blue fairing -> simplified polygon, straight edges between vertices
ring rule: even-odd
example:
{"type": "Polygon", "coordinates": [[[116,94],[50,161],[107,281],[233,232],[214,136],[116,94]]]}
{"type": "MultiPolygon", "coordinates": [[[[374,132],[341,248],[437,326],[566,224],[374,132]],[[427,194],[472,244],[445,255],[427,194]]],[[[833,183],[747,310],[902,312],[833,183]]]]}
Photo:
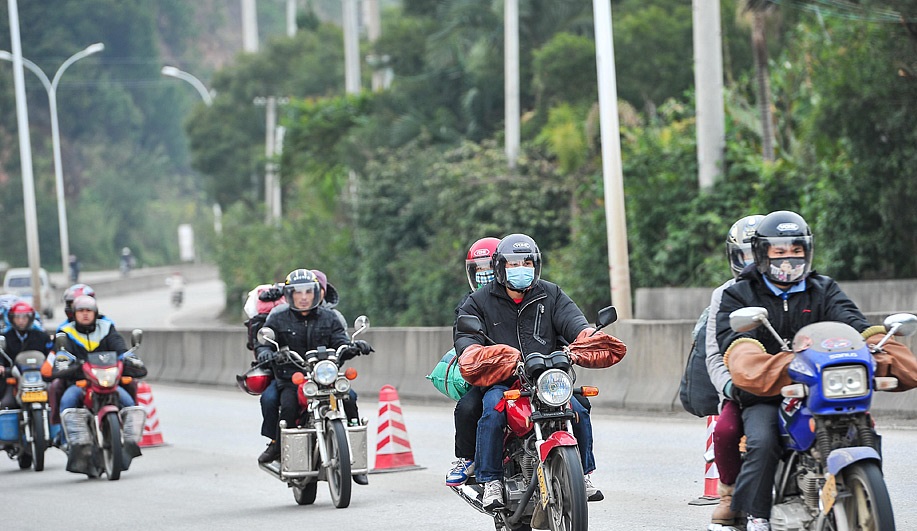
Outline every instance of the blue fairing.
{"type": "Polygon", "coordinates": [[[845,415],[868,412],[871,402],[875,362],[867,346],[858,332],[848,325],[834,322],[823,322],[807,326],[799,331],[793,341],[793,348],[797,355],[787,369],[792,381],[807,385],[807,396],[802,399],[785,399],[780,409],[780,421],[781,433],[786,437],[788,449],[803,451],[808,450],[815,443],[815,434],[810,422],[813,416],[845,415]],[[822,376],[825,369],[838,366],[857,366],[864,367],[867,375],[866,383],[870,387],[864,395],[850,398],[827,398],[824,394],[822,376]]]}

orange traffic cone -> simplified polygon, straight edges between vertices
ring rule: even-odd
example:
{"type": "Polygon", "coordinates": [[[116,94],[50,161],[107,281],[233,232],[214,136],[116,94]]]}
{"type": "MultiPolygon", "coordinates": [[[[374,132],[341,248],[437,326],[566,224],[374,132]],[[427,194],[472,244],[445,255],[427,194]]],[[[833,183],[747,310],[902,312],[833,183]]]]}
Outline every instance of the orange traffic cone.
{"type": "Polygon", "coordinates": [[[718,417],[716,416],[707,416],[706,445],[706,450],[704,454],[705,462],[704,492],[702,496],[690,502],[689,505],[712,505],[719,503],[718,485],[719,479],[718,470],[714,461],[713,440],[713,434],[718,417]]]}
{"type": "Polygon", "coordinates": [[[415,464],[402,415],[402,411],[396,389],[390,385],[385,385],[380,389],[377,442],[374,467],[370,473],[398,471],[424,468],[415,464]]]}
{"type": "Polygon", "coordinates": [[[146,421],[144,425],[142,438],[139,444],[140,447],[160,446],[165,444],[160,429],[160,425],[156,408],[153,402],[153,398],[150,386],[144,381],[139,381],[137,387],[137,399],[138,405],[142,406],[146,414],[146,421]]]}

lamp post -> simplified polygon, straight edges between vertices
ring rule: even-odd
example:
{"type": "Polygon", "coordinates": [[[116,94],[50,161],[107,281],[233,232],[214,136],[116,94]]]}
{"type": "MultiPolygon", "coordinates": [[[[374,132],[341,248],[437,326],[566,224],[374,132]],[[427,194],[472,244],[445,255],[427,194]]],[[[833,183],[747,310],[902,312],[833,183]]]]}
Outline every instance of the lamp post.
{"type": "Polygon", "coordinates": [[[180,79],[190,83],[199,93],[207,107],[212,106],[213,100],[211,92],[207,90],[206,86],[196,77],[173,66],[163,66],[161,72],[163,75],[180,79]]]}
{"type": "MultiPolygon", "coordinates": [[[[58,69],[51,81],[34,62],[23,58],[23,65],[37,75],[48,93],[52,134],[52,143],[55,173],[55,177],[61,246],[62,273],[67,279],[69,262],[69,236],[65,202],[57,108],[56,91],[61,77],[66,69],[75,62],[83,58],[105,50],[102,42],[93,44],[69,57],[58,69]]],[[[12,55],[5,51],[0,51],[0,59],[12,61],[12,55]]]]}

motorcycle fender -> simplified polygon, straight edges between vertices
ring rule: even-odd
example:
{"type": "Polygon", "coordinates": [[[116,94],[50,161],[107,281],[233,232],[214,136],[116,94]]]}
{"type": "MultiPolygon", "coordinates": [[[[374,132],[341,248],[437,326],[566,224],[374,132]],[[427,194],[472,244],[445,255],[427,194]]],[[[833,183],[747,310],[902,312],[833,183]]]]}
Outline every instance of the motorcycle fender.
{"type": "Polygon", "coordinates": [[[575,446],[578,444],[576,438],[571,434],[565,431],[558,431],[551,434],[539,447],[539,456],[542,463],[544,463],[552,450],[557,447],[562,446],[575,446]]]}
{"type": "Polygon", "coordinates": [[[827,459],[827,472],[832,475],[836,476],[846,467],[856,462],[866,460],[873,460],[881,463],[881,459],[876,450],[870,447],[848,447],[834,450],[830,453],[827,459]]]}
{"type": "Polygon", "coordinates": [[[96,414],[97,425],[101,425],[103,419],[108,413],[113,412],[119,415],[119,410],[117,406],[113,405],[106,405],[101,408],[96,414]]]}

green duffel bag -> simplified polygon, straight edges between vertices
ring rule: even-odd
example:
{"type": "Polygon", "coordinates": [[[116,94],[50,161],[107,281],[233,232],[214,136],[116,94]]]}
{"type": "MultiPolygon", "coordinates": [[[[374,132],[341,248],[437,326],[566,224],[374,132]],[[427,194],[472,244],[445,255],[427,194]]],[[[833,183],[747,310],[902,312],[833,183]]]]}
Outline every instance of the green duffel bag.
{"type": "Polygon", "coordinates": [[[463,379],[458,366],[456,354],[454,348],[448,351],[436,365],[431,373],[425,377],[430,380],[436,389],[446,396],[457,401],[467,392],[471,385],[463,379]]]}

